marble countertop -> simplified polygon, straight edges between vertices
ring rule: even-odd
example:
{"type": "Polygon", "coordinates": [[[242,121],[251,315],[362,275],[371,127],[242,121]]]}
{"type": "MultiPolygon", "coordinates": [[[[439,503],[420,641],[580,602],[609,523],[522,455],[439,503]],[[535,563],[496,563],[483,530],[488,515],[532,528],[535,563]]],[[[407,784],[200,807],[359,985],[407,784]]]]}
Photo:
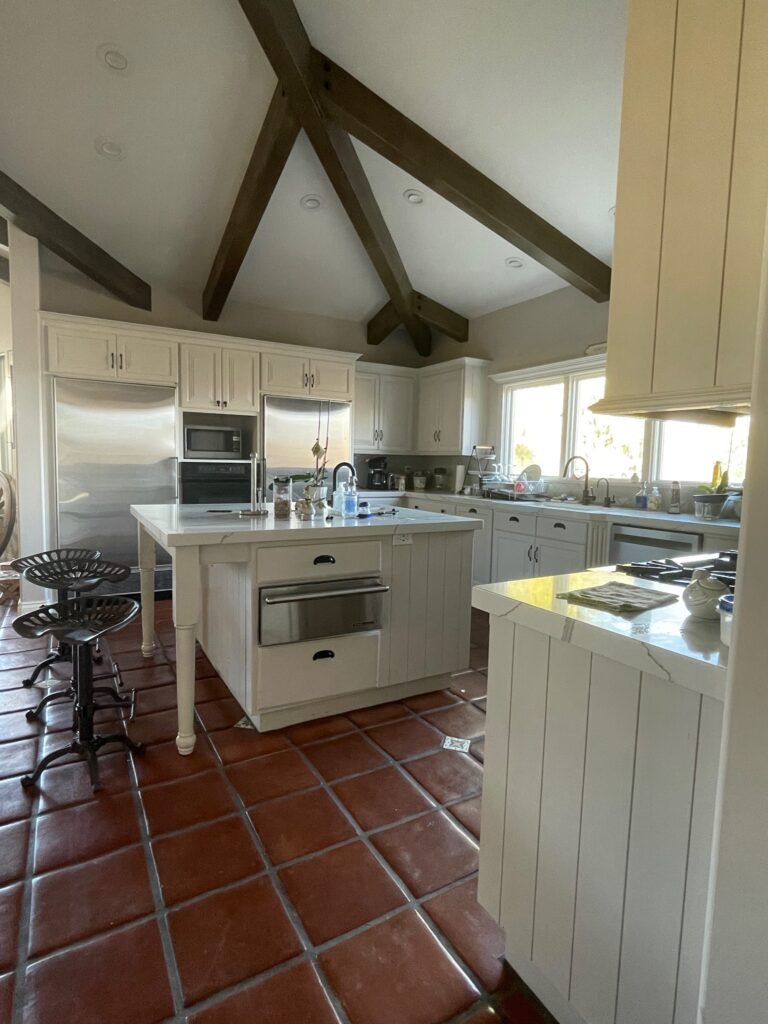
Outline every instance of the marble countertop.
{"type": "Polygon", "coordinates": [[[611,571],[592,570],[576,574],[505,582],[476,586],[473,590],[474,607],[637,669],[720,700],[724,698],[728,648],[720,643],[719,621],[706,621],[690,617],[682,601],[682,588],[642,580],[611,571]],[[677,594],[680,599],[675,603],[637,614],[616,614],[602,610],[569,603],[556,595],[619,580],[634,586],[677,594]]]}
{"type": "Polygon", "coordinates": [[[294,513],[289,520],[276,520],[271,511],[267,517],[240,517],[237,512],[250,506],[230,503],[225,505],[130,505],[130,512],[155,540],[165,548],[171,547],[220,544],[305,542],[314,534],[334,535],[348,539],[391,535],[399,533],[446,532],[480,529],[483,525],[481,520],[405,508],[397,508],[394,515],[374,516],[362,519],[320,518],[309,521],[299,521],[294,513]]]}

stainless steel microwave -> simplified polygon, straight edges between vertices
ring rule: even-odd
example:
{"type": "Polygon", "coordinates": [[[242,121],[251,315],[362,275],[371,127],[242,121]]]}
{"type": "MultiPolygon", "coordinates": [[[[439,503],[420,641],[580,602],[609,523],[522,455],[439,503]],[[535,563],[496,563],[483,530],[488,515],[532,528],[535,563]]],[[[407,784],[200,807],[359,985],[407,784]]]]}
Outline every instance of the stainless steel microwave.
{"type": "Polygon", "coordinates": [[[242,436],[241,429],[221,426],[199,425],[187,424],[184,429],[184,457],[190,459],[242,459],[242,436]]]}

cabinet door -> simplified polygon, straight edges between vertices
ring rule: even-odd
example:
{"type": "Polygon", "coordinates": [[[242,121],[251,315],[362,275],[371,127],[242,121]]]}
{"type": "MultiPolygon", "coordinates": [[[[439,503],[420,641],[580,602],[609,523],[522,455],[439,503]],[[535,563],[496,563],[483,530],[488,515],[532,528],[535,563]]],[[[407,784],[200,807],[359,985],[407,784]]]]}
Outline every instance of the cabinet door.
{"type": "Polygon", "coordinates": [[[440,381],[438,377],[426,377],[421,379],[419,386],[417,445],[418,450],[422,452],[438,451],[438,421],[439,413],[440,381]]]}
{"type": "Polygon", "coordinates": [[[409,377],[389,376],[381,376],[379,383],[378,427],[379,431],[379,448],[383,451],[394,453],[411,451],[413,446],[413,426],[415,395],[415,380],[409,377]]]}
{"type": "Polygon", "coordinates": [[[301,397],[309,394],[310,365],[308,360],[298,356],[273,353],[267,353],[262,356],[263,390],[269,394],[301,397]]]}
{"type": "Polygon", "coordinates": [[[117,336],[117,378],[143,382],[175,384],[178,380],[178,343],[148,337],[132,336],[117,336]]]}
{"type": "Polygon", "coordinates": [[[584,544],[569,543],[544,540],[537,540],[534,552],[535,574],[540,577],[544,577],[571,573],[582,572],[586,567],[586,548],[584,544]]]}
{"type": "Polygon", "coordinates": [[[259,353],[236,349],[224,349],[221,353],[223,390],[222,397],[222,406],[229,411],[252,413],[258,412],[259,400],[259,353]]]}
{"type": "Polygon", "coordinates": [[[437,451],[456,454],[460,454],[462,450],[462,435],[464,404],[464,376],[461,370],[443,374],[436,378],[438,382],[438,422],[437,451]]]}
{"type": "Polygon", "coordinates": [[[221,351],[218,347],[195,345],[181,345],[181,406],[200,409],[221,408],[221,351]]]}
{"type": "Polygon", "coordinates": [[[352,386],[354,369],[353,364],[345,363],[329,360],[318,360],[312,359],[310,363],[310,390],[313,397],[328,398],[334,400],[351,400],[353,388],[352,386]]]}
{"type": "Polygon", "coordinates": [[[522,579],[532,576],[534,567],[533,556],[535,541],[532,536],[521,536],[501,531],[494,531],[493,538],[493,571],[492,582],[522,579]]]}
{"type": "Polygon", "coordinates": [[[456,511],[457,515],[470,518],[483,520],[483,529],[474,531],[473,540],[473,584],[489,583],[491,579],[491,570],[493,531],[492,527],[493,515],[489,509],[484,509],[474,506],[467,507],[463,505],[458,505],[456,511]]]}
{"type": "Polygon", "coordinates": [[[47,333],[48,368],[51,372],[82,377],[111,378],[116,377],[116,334],[92,330],[62,329],[49,326],[47,333]]]}
{"type": "Polygon", "coordinates": [[[353,407],[354,421],[354,433],[353,444],[355,451],[365,452],[374,451],[379,447],[378,440],[378,423],[377,396],[379,381],[378,375],[358,373],[355,380],[355,394],[353,407]]]}

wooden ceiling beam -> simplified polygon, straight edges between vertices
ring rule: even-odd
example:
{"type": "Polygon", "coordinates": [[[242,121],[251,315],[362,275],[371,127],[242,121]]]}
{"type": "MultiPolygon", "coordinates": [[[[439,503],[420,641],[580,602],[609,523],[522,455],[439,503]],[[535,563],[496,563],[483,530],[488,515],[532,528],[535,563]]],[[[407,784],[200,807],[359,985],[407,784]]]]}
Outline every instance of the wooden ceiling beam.
{"type": "Polygon", "coordinates": [[[4,173],[0,170],[0,209],[7,220],[38,239],[40,243],[127,304],[145,310],[151,310],[151,290],[150,286],[4,173]]]}
{"type": "MultiPolygon", "coordinates": [[[[421,293],[412,293],[412,309],[418,318],[441,333],[459,342],[466,342],[468,338],[468,323],[467,319],[421,293]]],[[[379,344],[402,322],[391,300],[377,312],[367,325],[368,344],[379,344]]]]}
{"type": "Polygon", "coordinates": [[[7,283],[9,283],[10,277],[10,270],[9,261],[5,256],[0,256],[0,281],[7,283]]]}
{"type": "Polygon", "coordinates": [[[431,352],[431,331],[413,312],[411,300],[413,289],[348,133],[327,120],[316,92],[310,65],[311,45],[292,0],[240,0],[241,5],[299,120],[323,166],[398,314],[422,356],[431,352]]]}
{"type": "Polygon", "coordinates": [[[384,341],[402,322],[400,316],[390,300],[367,322],[367,343],[371,345],[377,345],[384,341]]]}
{"type": "Polygon", "coordinates": [[[457,207],[596,301],[602,302],[610,298],[610,268],[542,218],[323,54],[312,50],[313,89],[321,99],[324,114],[340,127],[439,194],[457,207]]]}
{"type": "Polygon", "coordinates": [[[288,101],[285,90],[278,84],[273,96],[211,268],[203,296],[203,319],[218,320],[241,266],[295,142],[300,127],[288,101]]]}
{"type": "Polygon", "coordinates": [[[0,245],[8,247],[8,232],[7,223],[4,218],[0,217],[0,245]]]}

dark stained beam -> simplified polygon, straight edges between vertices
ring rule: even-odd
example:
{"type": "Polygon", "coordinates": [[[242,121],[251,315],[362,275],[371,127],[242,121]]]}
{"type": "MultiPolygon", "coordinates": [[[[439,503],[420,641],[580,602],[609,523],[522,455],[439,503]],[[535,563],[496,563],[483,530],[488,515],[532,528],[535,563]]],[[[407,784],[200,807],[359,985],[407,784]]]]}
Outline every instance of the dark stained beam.
{"type": "Polygon", "coordinates": [[[287,100],[285,90],[278,84],[270,104],[212,266],[203,296],[203,317],[207,320],[218,320],[250,245],[292,149],[299,131],[299,124],[287,100]]]}
{"type": "Polygon", "coordinates": [[[0,256],[0,280],[9,284],[10,276],[9,260],[5,256],[0,256]]]}
{"type": "Polygon", "coordinates": [[[397,312],[421,355],[428,355],[431,350],[431,333],[429,327],[414,314],[411,303],[412,287],[351,140],[346,132],[327,120],[315,91],[310,65],[311,45],[292,0],[240,0],[241,5],[301,124],[318,156],[397,312]]]}
{"type": "MultiPolygon", "coordinates": [[[[466,342],[468,338],[468,320],[432,299],[419,293],[412,293],[412,309],[421,320],[441,333],[460,342],[466,342]]],[[[385,306],[381,308],[369,322],[367,327],[369,344],[377,344],[384,340],[401,322],[398,314],[392,303],[388,302],[385,306]]]]}
{"type": "Polygon", "coordinates": [[[0,245],[8,246],[8,232],[7,223],[4,218],[0,218],[0,245]]]}
{"type": "Polygon", "coordinates": [[[414,177],[538,262],[596,301],[607,301],[610,293],[610,268],[542,218],[344,70],[322,54],[312,50],[313,85],[322,100],[323,112],[340,127],[414,177]]]}
{"type": "Polygon", "coordinates": [[[367,343],[371,345],[378,345],[388,337],[402,322],[400,317],[392,302],[388,301],[369,321],[367,325],[367,343]]]}
{"type": "Polygon", "coordinates": [[[151,290],[150,286],[0,170],[0,210],[6,218],[28,234],[37,238],[43,245],[127,304],[145,310],[151,310],[151,290]]]}

